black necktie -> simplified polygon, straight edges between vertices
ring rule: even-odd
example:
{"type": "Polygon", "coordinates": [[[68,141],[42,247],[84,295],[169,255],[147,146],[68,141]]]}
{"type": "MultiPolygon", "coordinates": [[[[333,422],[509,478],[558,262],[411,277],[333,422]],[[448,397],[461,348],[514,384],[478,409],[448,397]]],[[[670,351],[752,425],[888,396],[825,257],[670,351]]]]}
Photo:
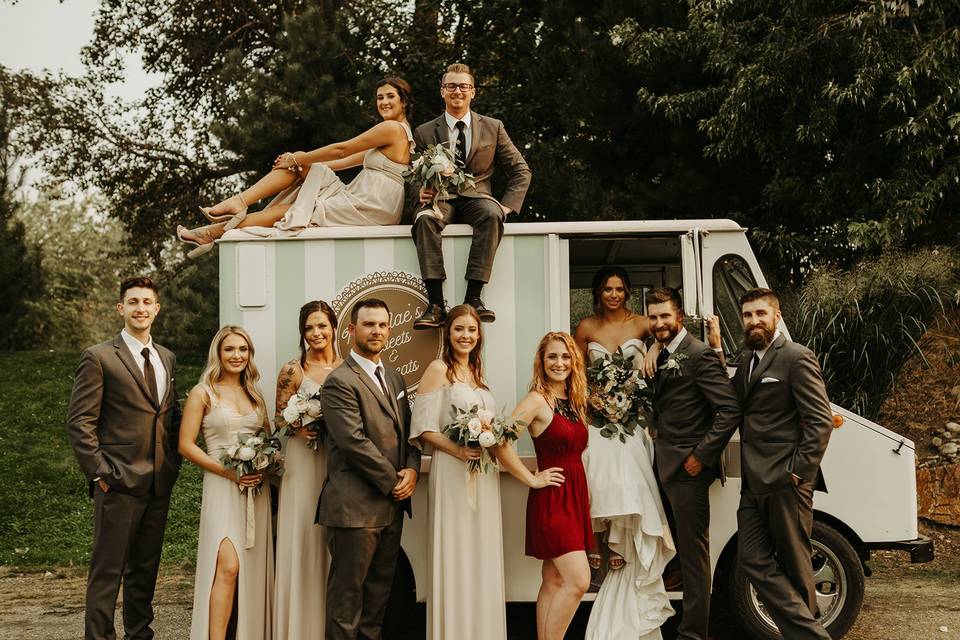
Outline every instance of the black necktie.
{"type": "Polygon", "coordinates": [[[668,349],[665,347],[661,349],[661,350],[657,357],[656,364],[658,371],[662,368],[669,358],[670,353],[668,349]]]}
{"type": "Polygon", "coordinates": [[[759,353],[755,352],[751,361],[750,376],[751,381],[753,377],[757,371],[760,363],[760,358],[759,353]]]}
{"type": "Polygon", "coordinates": [[[142,349],[141,354],[144,359],[143,373],[146,384],[151,396],[155,403],[159,403],[158,392],[156,377],[154,368],[150,360],[150,350],[146,347],[142,349]]]}
{"type": "Polygon", "coordinates": [[[466,140],[465,135],[465,124],[462,120],[456,122],[455,126],[457,130],[455,153],[455,163],[458,168],[463,168],[465,165],[466,140]]]}

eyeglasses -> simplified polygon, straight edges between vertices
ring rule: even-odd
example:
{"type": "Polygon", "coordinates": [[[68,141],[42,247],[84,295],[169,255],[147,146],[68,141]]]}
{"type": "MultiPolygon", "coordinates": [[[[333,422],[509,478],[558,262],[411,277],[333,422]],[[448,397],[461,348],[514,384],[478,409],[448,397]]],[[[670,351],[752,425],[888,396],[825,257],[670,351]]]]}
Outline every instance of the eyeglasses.
{"type": "Polygon", "coordinates": [[[440,86],[448,92],[452,92],[458,89],[462,92],[466,92],[474,88],[474,84],[464,83],[445,83],[440,86]]]}

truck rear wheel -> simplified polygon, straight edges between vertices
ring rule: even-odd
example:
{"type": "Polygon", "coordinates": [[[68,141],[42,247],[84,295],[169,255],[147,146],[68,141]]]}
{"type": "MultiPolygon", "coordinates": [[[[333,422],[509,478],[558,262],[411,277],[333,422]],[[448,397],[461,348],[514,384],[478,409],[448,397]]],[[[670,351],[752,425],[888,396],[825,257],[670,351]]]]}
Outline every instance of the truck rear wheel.
{"type": "MultiPolygon", "coordinates": [[[[842,638],[853,625],[859,613],[864,596],[865,580],[862,566],[855,550],[845,537],[827,524],[815,520],[812,535],[814,579],[821,619],[832,638],[842,638]]],[[[744,629],[756,640],[779,640],[783,638],[734,555],[727,573],[727,591],[730,606],[744,629]]]]}

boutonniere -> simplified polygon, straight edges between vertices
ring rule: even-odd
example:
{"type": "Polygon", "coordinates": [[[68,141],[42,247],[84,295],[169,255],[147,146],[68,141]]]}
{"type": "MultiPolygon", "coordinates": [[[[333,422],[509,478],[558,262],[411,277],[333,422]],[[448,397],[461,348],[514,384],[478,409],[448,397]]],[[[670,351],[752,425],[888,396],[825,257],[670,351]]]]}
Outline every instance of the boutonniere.
{"type": "Polygon", "coordinates": [[[664,364],[660,367],[660,371],[669,373],[674,376],[678,376],[682,375],[681,362],[690,357],[684,353],[675,353],[670,355],[664,364]]]}

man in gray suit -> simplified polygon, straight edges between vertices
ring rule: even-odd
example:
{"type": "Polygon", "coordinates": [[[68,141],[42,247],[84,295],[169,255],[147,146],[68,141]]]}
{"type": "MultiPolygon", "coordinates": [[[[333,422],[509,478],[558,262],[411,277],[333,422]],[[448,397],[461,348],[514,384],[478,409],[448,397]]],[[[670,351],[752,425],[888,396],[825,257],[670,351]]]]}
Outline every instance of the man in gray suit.
{"type": "Polygon", "coordinates": [[[678,291],[670,288],[657,288],[646,295],[647,310],[652,332],[661,347],[654,382],[655,464],[661,487],[672,515],[683,584],[683,613],[676,637],[686,640],[706,640],[708,631],[711,584],[709,541],[710,506],[709,487],[719,475],[723,480],[720,457],[726,444],[741,422],[740,408],[734,389],[718,354],[683,328],[682,304],[678,291]]]}
{"type": "Polygon", "coordinates": [[[786,339],[777,328],[781,315],[778,298],[771,289],[759,288],[746,292],[740,300],[746,347],[733,382],[743,405],[744,419],[741,437],[742,488],[738,517],[738,559],[784,638],[829,640],[829,636],[818,620],[812,567],[810,538],[813,524],[813,491],[826,489],[819,467],[833,429],[832,412],[817,359],[809,349],[786,339]]]}
{"type": "Polygon", "coordinates": [[[393,368],[384,366],[380,355],[390,336],[390,315],[386,304],[381,300],[370,298],[358,302],[351,311],[349,329],[353,345],[350,354],[326,379],[321,400],[326,424],[325,440],[328,446],[328,477],[319,500],[317,521],[327,527],[331,559],[327,590],[326,638],[335,640],[359,638],[374,640],[381,638],[381,629],[399,553],[404,511],[411,516],[410,499],[417,484],[421,452],[409,444],[410,408],[402,376],[393,368]]]}
{"type": "Polygon", "coordinates": [[[176,363],[173,353],[152,341],[150,328],[160,308],[155,284],[148,277],[133,277],[122,281],[117,309],[125,324],[119,336],[84,351],[75,376],[66,425],[70,441],[94,501],[94,530],[85,606],[85,639],[90,640],[115,639],[114,613],[121,580],[123,584],[123,614],[126,639],[152,639],[152,604],[171,492],[179,471],[178,439],[180,411],[174,382],[176,363]]]}
{"type": "Polygon", "coordinates": [[[413,224],[412,233],[417,249],[421,272],[428,294],[428,308],[413,324],[416,329],[436,328],[443,324],[445,311],[442,286],[446,277],[441,248],[441,233],[448,222],[459,222],[471,225],[474,230],[466,271],[467,286],[463,302],[474,306],[482,322],[493,322],[496,314],[484,305],[481,299],[482,286],[489,281],[496,252],[503,234],[503,223],[508,213],[520,210],[531,179],[531,173],[523,157],[508,136],[501,121],[471,111],[470,104],[476,93],[473,74],[466,64],[451,64],[447,69],[441,81],[441,94],[445,103],[445,114],[418,127],[414,133],[415,146],[422,151],[429,145],[450,144],[458,165],[474,176],[476,187],[461,190],[456,198],[439,204],[443,217],[437,217],[428,206],[433,193],[423,188],[419,194],[420,206],[413,224]],[[493,197],[491,184],[496,164],[505,173],[506,189],[499,201],[493,197]]]}

